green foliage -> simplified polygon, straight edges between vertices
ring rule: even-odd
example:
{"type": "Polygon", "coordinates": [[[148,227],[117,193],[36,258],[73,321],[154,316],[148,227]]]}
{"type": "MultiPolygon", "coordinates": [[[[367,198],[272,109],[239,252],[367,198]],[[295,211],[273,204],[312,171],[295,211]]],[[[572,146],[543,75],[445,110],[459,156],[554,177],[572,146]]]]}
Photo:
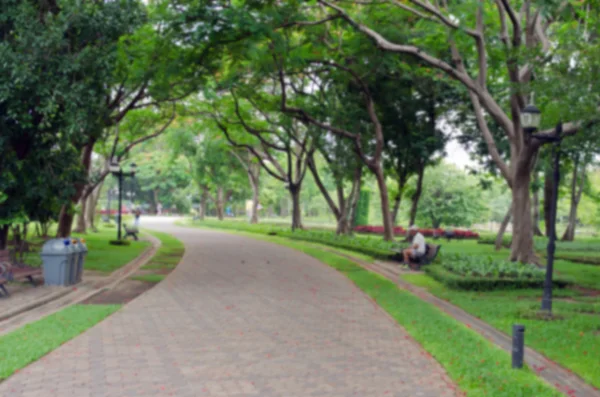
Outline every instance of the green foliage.
{"type": "Polygon", "coordinates": [[[600,346],[597,342],[598,338],[598,316],[588,314],[597,312],[600,297],[583,295],[580,291],[568,289],[554,289],[553,312],[559,316],[560,320],[546,321],[530,315],[539,311],[543,288],[529,289],[486,291],[468,291],[451,289],[433,279],[428,275],[413,275],[401,277],[418,286],[426,288],[430,293],[459,307],[468,313],[482,320],[508,335],[512,334],[512,324],[523,324],[526,328],[525,345],[538,351],[547,357],[577,374],[595,387],[600,387],[600,379],[597,375],[600,371],[600,362],[596,359],[600,354],[600,346]]]}
{"type": "Polygon", "coordinates": [[[370,237],[338,235],[330,231],[308,230],[300,230],[292,231],[288,228],[271,225],[255,225],[234,221],[216,221],[206,220],[188,223],[193,226],[223,229],[255,233],[265,235],[275,235],[288,238],[294,240],[298,240],[327,245],[338,248],[361,253],[373,257],[385,259],[389,258],[395,248],[395,244],[376,237],[370,237]]]}
{"type": "MultiPolygon", "coordinates": [[[[544,283],[543,277],[503,277],[492,274],[486,277],[483,277],[467,273],[464,275],[449,270],[447,266],[443,265],[431,265],[424,267],[425,272],[433,278],[450,288],[459,290],[488,291],[508,289],[542,288],[544,283]]],[[[567,285],[566,281],[555,279],[553,280],[555,287],[563,288],[567,285]]]]}
{"type": "Polygon", "coordinates": [[[483,199],[477,185],[478,181],[474,178],[467,175],[450,164],[443,164],[426,170],[422,196],[419,205],[417,220],[421,226],[429,225],[435,228],[442,226],[470,226],[481,217],[485,210],[483,199]]]}
{"type": "Polygon", "coordinates": [[[443,262],[442,266],[449,271],[463,276],[488,277],[510,278],[541,279],[545,273],[544,270],[532,264],[523,264],[519,262],[513,262],[505,260],[499,260],[492,257],[487,257],[479,256],[475,257],[467,255],[455,254],[443,255],[443,262]]]}
{"type": "Polygon", "coordinates": [[[69,0],[61,1],[59,6],[51,2],[24,2],[12,0],[2,0],[0,10],[2,22],[0,48],[0,75],[7,76],[0,84],[0,112],[3,116],[0,122],[1,133],[0,138],[0,190],[8,197],[0,209],[0,217],[5,223],[24,216],[32,220],[47,221],[56,215],[61,205],[74,194],[74,183],[81,183],[85,177],[80,166],[80,148],[90,140],[100,139],[106,115],[104,102],[116,63],[116,48],[121,37],[137,27],[145,15],[138,1],[125,1],[85,3],[69,0]]]}
{"type": "Polygon", "coordinates": [[[27,325],[0,337],[0,359],[0,379],[6,379],[16,371],[23,368],[77,336],[101,321],[119,309],[121,305],[74,305],[42,319],[27,325]]]}
{"type": "Polygon", "coordinates": [[[371,192],[368,190],[361,189],[356,209],[355,222],[354,226],[369,225],[369,207],[371,192]]]}

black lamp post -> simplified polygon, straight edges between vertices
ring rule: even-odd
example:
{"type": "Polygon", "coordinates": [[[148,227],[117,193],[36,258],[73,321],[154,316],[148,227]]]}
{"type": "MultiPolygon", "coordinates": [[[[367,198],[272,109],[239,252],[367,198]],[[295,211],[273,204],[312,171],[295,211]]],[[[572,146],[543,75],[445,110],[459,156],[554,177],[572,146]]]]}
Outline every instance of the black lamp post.
{"type": "Polygon", "coordinates": [[[121,240],[122,236],[121,226],[122,222],[122,193],[123,177],[134,177],[135,173],[136,164],[134,163],[130,164],[131,171],[127,172],[123,171],[118,161],[114,157],[110,164],[109,170],[113,175],[118,177],[118,236],[118,240],[121,240]]]}
{"type": "Polygon", "coordinates": [[[553,143],[552,153],[553,163],[553,179],[552,200],[550,204],[549,227],[549,239],[547,247],[547,262],[541,310],[550,315],[552,311],[552,290],[553,268],[556,240],[556,219],[558,195],[558,186],[560,178],[560,145],[562,138],[562,123],[557,124],[553,135],[534,133],[538,130],[541,120],[541,112],[535,105],[531,104],[524,108],[521,114],[521,123],[524,130],[530,137],[540,140],[546,143],[553,143]]]}

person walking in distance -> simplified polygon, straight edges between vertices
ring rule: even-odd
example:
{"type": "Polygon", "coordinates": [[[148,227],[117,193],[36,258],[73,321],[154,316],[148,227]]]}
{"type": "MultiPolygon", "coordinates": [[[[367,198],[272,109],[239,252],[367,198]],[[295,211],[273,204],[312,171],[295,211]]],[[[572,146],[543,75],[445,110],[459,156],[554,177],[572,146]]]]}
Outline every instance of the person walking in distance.
{"type": "Polygon", "coordinates": [[[137,207],[134,211],[135,221],[135,227],[138,228],[139,228],[139,224],[141,215],[141,210],[138,208],[137,207]]]}

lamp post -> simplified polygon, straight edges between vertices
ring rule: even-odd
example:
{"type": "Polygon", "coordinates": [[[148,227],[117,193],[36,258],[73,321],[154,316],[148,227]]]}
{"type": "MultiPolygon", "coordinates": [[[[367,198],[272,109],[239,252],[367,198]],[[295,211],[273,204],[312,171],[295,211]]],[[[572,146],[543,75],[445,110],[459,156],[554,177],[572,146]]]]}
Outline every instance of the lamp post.
{"type": "Polygon", "coordinates": [[[135,173],[136,164],[134,163],[130,164],[130,172],[123,171],[117,159],[113,158],[109,166],[109,170],[114,176],[118,177],[118,237],[117,235],[118,240],[121,240],[122,234],[121,230],[122,218],[122,189],[123,181],[124,177],[134,177],[135,173]]]}
{"type": "Polygon", "coordinates": [[[534,133],[538,130],[541,120],[541,112],[535,105],[531,104],[524,108],[521,114],[521,123],[525,132],[531,137],[542,141],[546,143],[553,143],[552,151],[553,167],[553,178],[552,199],[550,204],[549,225],[549,232],[547,250],[547,262],[541,310],[549,315],[552,313],[552,286],[554,257],[556,244],[556,219],[558,195],[558,186],[560,178],[560,145],[562,138],[562,123],[558,123],[552,135],[534,133]]]}

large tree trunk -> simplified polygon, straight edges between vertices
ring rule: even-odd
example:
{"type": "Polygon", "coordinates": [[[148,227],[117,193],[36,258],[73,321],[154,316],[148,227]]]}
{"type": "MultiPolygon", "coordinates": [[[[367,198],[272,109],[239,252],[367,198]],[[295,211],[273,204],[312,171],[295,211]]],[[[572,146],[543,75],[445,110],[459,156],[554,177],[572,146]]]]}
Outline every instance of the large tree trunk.
{"type": "Polygon", "coordinates": [[[346,208],[346,201],[344,193],[343,182],[339,180],[336,180],[336,187],[338,199],[338,204],[335,203],[327,189],[323,183],[319,175],[318,170],[314,162],[314,158],[312,156],[307,160],[307,164],[310,171],[316,184],[328,205],[336,220],[337,225],[336,234],[346,234],[348,231],[348,226],[346,208]]]}
{"type": "MultiPolygon", "coordinates": [[[[74,216],[72,207],[77,204],[82,197],[87,184],[83,183],[75,185],[75,194],[71,197],[71,201],[70,205],[66,205],[60,215],[58,223],[57,237],[62,238],[70,236],[73,224],[74,216]]],[[[81,157],[82,165],[86,176],[89,175],[91,164],[93,149],[95,143],[92,139],[88,144],[84,146],[81,157]]]]}
{"type": "Polygon", "coordinates": [[[86,221],[87,207],[88,200],[86,198],[82,198],[80,201],[81,208],[80,212],[77,217],[77,224],[75,229],[74,232],[83,234],[86,233],[87,229],[86,221]]]}
{"type": "Polygon", "coordinates": [[[384,233],[384,240],[388,241],[392,241],[394,236],[393,231],[393,226],[392,219],[390,211],[388,191],[387,186],[385,182],[385,176],[382,169],[380,165],[375,165],[377,166],[371,168],[376,178],[379,190],[381,203],[381,210],[383,219],[384,233]]]}
{"type": "Polygon", "coordinates": [[[395,226],[397,223],[397,217],[399,210],[399,209],[401,202],[401,195],[399,192],[394,199],[394,204],[392,214],[392,221],[395,226]]]}
{"type": "Polygon", "coordinates": [[[525,263],[537,263],[538,259],[535,254],[534,247],[530,193],[531,171],[531,158],[521,154],[518,159],[516,164],[514,181],[512,187],[512,200],[513,230],[510,259],[513,261],[519,261],[525,263]]]}
{"type": "Polygon", "coordinates": [[[200,220],[204,220],[207,215],[207,209],[208,195],[207,188],[203,186],[201,193],[200,203],[199,212],[199,218],[200,220]]]}
{"type": "Polygon", "coordinates": [[[501,224],[496,237],[495,244],[495,248],[497,251],[503,248],[503,239],[504,235],[512,216],[512,204],[511,204],[501,224]]]}
{"type": "Polygon", "coordinates": [[[352,234],[353,228],[355,224],[356,211],[360,194],[361,185],[362,185],[363,166],[359,165],[355,171],[353,183],[352,188],[346,207],[346,222],[348,230],[348,234],[352,234]]]}
{"type": "Polygon", "coordinates": [[[0,250],[4,250],[7,249],[8,237],[8,236],[10,225],[4,225],[0,226],[0,250]]]}
{"type": "Polygon", "coordinates": [[[553,198],[553,180],[552,171],[551,167],[547,167],[544,177],[544,203],[543,207],[544,211],[545,231],[546,236],[549,236],[550,220],[551,205],[553,198]]]}
{"type": "Polygon", "coordinates": [[[61,215],[58,222],[57,238],[65,238],[70,236],[72,228],[74,218],[74,214],[71,208],[65,207],[63,211],[61,211],[61,215]]]}
{"type": "Polygon", "coordinates": [[[569,216],[568,225],[563,235],[562,240],[565,241],[575,241],[575,233],[577,221],[577,213],[578,205],[581,199],[585,182],[585,166],[584,164],[578,187],[578,159],[576,159],[574,166],[573,175],[573,179],[571,187],[571,199],[569,216]]]}
{"type": "Polygon", "coordinates": [[[302,223],[301,206],[300,199],[301,185],[294,184],[290,184],[289,189],[292,201],[292,226],[291,224],[292,231],[303,228],[302,223]]]}
{"type": "Polygon", "coordinates": [[[95,225],[96,211],[102,188],[104,182],[102,181],[96,187],[93,192],[89,195],[88,199],[89,201],[87,207],[87,217],[88,227],[94,232],[98,231],[95,225]]]}
{"type": "Polygon", "coordinates": [[[220,221],[224,220],[224,212],[225,214],[224,207],[224,192],[222,187],[218,187],[217,190],[216,203],[217,216],[220,221]]]}
{"type": "Polygon", "coordinates": [[[416,215],[417,217],[418,206],[422,193],[423,181],[424,177],[425,167],[421,167],[418,172],[417,186],[415,192],[411,198],[412,202],[410,214],[409,226],[415,225],[416,215]]]}

